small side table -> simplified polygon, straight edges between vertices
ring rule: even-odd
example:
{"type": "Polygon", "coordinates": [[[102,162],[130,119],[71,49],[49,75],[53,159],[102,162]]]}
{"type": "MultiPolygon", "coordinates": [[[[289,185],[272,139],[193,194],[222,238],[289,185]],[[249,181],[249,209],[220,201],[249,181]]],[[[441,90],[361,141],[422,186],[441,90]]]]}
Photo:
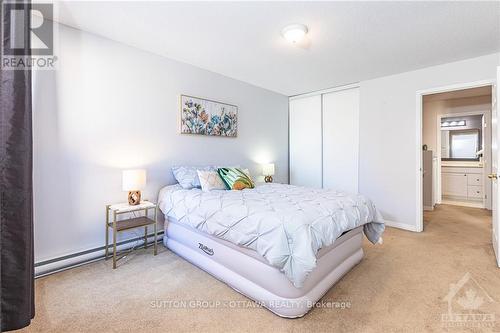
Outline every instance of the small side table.
{"type": "Polygon", "coordinates": [[[106,234],[105,259],[108,260],[109,236],[109,228],[111,228],[113,233],[113,269],[116,269],[117,261],[124,256],[117,257],[117,233],[123,231],[135,228],[144,227],[144,248],[147,248],[148,228],[149,224],[154,226],[154,255],[157,255],[157,204],[147,201],[143,201],[138,205],[132,206],[127,203],[123,203],[111,205],[106,205],[106,234]],[[125,219],[121,220],[117,220],[118,215],[129,213],[140,212],[144,210],[144,215],[142,216],[125,219]],[[153,210],[153,218],[148,217],[150,210],[153,210]],[[112,215],[112,219],[110,222],[110,213],[112,215]]]}

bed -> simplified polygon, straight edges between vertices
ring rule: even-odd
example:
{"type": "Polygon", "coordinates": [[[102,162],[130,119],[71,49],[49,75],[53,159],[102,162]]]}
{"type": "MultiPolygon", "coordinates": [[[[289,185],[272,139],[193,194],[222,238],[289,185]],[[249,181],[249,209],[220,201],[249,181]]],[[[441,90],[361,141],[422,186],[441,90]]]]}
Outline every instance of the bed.
{"type": "Polygon", "coordinates": [[[363,258],[362,242],[364,233],[372,243],[380,241],[384,228],[383,219],[371,201],[360,195],[351,195],[337,191],[309,188],[280,184],[262,184],[253,189],[238,191],[216,191],[204,192],[199,189],[184,189],[178,184],[165,187],[159,193],[159,207],[165,216],[165,231],[164,244],[172,251],[278,315],[289,318],[300,317],[307,313],[322,296],[345,274],[363,258]]]}

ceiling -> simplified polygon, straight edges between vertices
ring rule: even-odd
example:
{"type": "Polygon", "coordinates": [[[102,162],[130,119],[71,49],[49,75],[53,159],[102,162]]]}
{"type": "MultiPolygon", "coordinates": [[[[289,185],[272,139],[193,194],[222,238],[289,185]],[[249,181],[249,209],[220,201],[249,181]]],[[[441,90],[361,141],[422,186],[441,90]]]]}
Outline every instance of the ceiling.
{"type": "Polygon", "coordinates": [[[56,5],[56,21],[170,58],[209,70],[289,96],[472,57],[498,52],[500,48],[500,2],[250,2],[128,2],[58,1],[56,5]],[[309,27],[308,40],[298,46],[292,46],[280,36],[281,29],[291,23],[302,23],[309,27]]]}
{"type": "Polygon", "coordinates": [[[448,92],[440,93],[425,95],[424,98],[424,102],[429,102],[433,101],[446,100],[464,98],[476,97],[487,96],[492,96],[492,86],[484,86],[482,87],[473,88],[467,89],[457,90],[448,92]]]}

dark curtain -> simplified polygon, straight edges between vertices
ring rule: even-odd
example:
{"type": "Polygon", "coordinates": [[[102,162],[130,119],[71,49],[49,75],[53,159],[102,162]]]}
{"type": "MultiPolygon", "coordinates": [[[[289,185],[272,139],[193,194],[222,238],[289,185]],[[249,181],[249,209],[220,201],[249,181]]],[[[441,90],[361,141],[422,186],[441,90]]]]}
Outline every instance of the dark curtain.
{"type": "MultiPolygon", "coordinates": [[[[31,70],[2,70],[0,72],[0,105],[1,109],[0,128],[1,145],[0,150],[1,165],[0,186],[0,241],[1,327],[2,331],[21,328],[28,325],[34,316],[34,271],[33,238],[32,173],[32,127],[31,70]]],[[[6,29],[2,42],[4,46],[9,44],[10,16],[4,11],[2,6],[3,25],[2,29],[6,29]]],[[[29,29],[24,29],[25,42],[29,40],[29,29]]],[[[29,14],[27,10],[24,23],[29,25],[29,14]]],[[[25,46],[28,53],[30,48],[29,42],[25,46]]]]}

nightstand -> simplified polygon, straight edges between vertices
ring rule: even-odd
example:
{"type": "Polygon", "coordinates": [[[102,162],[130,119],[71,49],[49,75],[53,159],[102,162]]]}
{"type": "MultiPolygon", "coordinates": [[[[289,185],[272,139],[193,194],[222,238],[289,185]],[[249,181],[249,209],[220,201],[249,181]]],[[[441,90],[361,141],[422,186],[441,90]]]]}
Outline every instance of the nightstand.
{"type": "Polygon", "coordinates": [[[140,204],[132,206],[127,203],[123,203],[111,205],[106,205],[106,234],[105,259],[108,260],[109,236],[109,230],[111,227],[113,234],[113,269],[115,269],[118,260],[124,257],[124,255],[120,255],[119,257],[116,249],[117,245],[117,233],[136,228],[144,227],[144,248],[147,248],[148,226],[153,225],[154,227],[154,255],[157,255],[157,204],[147,201],[142,201],[140,204]],[[118,215],[130,213],[134,215],[134,217],[126,219],[118,220],[118,215]],[[135,212],[144,213],[140,216],[135,216],[135,212]],[[153,211],[152,218],[149,216],[151,211],[153,211]]]}

